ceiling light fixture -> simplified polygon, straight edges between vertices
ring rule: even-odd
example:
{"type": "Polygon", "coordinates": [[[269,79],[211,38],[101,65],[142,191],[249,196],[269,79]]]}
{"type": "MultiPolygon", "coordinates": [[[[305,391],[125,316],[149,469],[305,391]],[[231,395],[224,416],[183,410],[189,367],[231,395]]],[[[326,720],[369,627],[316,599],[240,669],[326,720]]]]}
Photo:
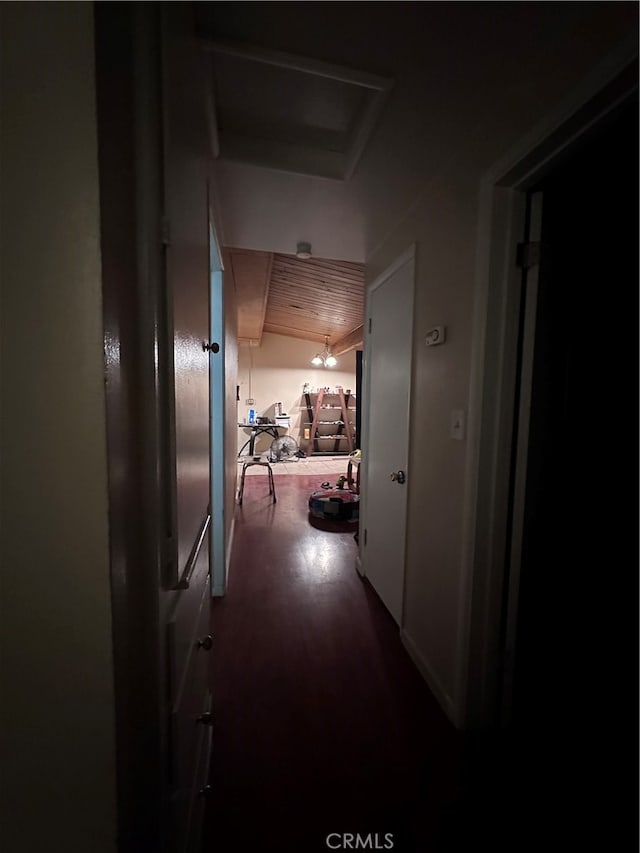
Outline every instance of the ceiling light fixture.
{"type": "Polygon", "coordinates": [[[296,257],[300,259],[308,259],[312,257],[311,250],[311,244],[307,242],[298,242],[297,244],[296,257]]]}
{"type": "Polygon", "coordinates": [[[331,353],[328,342],[328,336],[325,336],[325,344],[323,352],[318,353],[312,358],[311,362],[314,366],[333,367],[337,366],[337,358],[331,353]]]}

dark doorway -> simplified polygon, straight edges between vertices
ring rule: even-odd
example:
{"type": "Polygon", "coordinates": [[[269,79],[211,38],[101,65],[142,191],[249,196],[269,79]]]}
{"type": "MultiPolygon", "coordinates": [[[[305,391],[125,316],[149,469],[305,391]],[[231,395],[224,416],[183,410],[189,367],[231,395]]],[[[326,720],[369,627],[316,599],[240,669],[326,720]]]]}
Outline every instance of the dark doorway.
{"type": "Polygon", "coordinates": [[[543,192],[542,239],[535,343],[520,593],[518,611],[512,729],[519,763],[514,771],[532,842],[547,839],[546,849],[578,849],[583,842],[604,849],[638,849],[638,746],[638,110],[636,97],[623,105],[569,153],[534,190],[543,192]]]}

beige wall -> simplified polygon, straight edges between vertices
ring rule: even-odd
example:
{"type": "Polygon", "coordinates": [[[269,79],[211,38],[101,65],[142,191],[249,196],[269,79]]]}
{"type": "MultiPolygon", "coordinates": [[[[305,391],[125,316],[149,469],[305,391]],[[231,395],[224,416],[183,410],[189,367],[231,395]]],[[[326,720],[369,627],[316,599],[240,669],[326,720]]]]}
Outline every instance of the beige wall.
{"type": "Polygon", "coordinates": [[[555,111],[562,113],[563,102],[592,74],[597,79],[597,64],[637,29],[635,4],[535,4],[535,16],[522,15],[519,3],[501,3],[498,27],[485,42],[478,42],[472,16],[483,16],[482,4],[442,4],[451,8],[450,23],[441,22],[440,43],[447,46],[447,57],[436,51],[417,56],[413,88],[420,104],[412,137],[398,138],[394,131],[395,112],[411,108],[411,100],[392,103],[357,176],[367,197],[367,282],[371,282],[411,244],[416,243],[416,296],[415,300],[409,501],[404,623],[403,628],[448,712],[460,723],[464,715],[465,622],[469,604],[464,551],[471,521],[465,514],[466,499],[473,489],[473,467],[469,465],[476,411],[469,411],[478,236],[482,222],[478,198],[483,175],[530,131],[555,111]],[[448,436],[451,410],[466,409],[468,422],[466,441],[455,441],[448,436]],[[448,327],[445,346],[426,348],[424,342],[425,330],[440,323],[448,327]],[[456,43],[456,56],[464,56],[473,75],[451,74],[449,46],[456,43]],[[461,13],[468,16],[466,27],[456,20],[461,13]],[[442,80],[448,97],[432,80],[442,80]]]}
{"type": "MultiPolygon", "coordinates": [[[[333,388],[338,384],[355,392],[355,350],[339,356],[337,368],[316,368],[310,364],[310,358],[323,347],[317,343],[269,333],[264,333],[260,347],[253,347],[243,344],[239,347],[238,381],[240,385],[239,420],[246,418],[249,407],[245,401],[252,395],[258,416],[274,417],[274,404],[279,401],[283,403],[283,411],[291,416],[291,427],[288,433],[294,437],[303,450],[306,446],[302,434],[303,423],[307,418],[306,408],[301,408],[303,404],[302,390],[306,381],[313,387],[326,386],[333,388]]],[[[256,443],[256,449],[261,452],[267,450],[273,438],[261,435],[256,443]]],[[[249,437],[249,430],[238,429],[238,450],[249,437]]]]}
{"type": "Polygon", "coordinates": [[[16,853],[64,849],[65,853],[116,851],[115,764],[103,351],[92,3],[22,4],[1,4],[2,106],[2,532],[1,657],[2,812],[0,848],[16,853]]]}

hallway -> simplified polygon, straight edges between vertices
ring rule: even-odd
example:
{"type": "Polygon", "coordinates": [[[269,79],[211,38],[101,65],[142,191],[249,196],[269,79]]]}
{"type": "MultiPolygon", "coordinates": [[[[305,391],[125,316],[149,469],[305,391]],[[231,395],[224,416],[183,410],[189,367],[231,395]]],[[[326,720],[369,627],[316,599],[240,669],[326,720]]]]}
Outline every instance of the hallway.
{"type": "MultiPolygon", "coordinates": [[[[558,207],[555,231],[567,247],[559,269],[569,312],[552,310],[551,352],[569,352],[578,378],[563,424],[549,416],[553,447],[536,446],[546,470],[529,462],[519,403],[519,320],[533,292],[518,262],[533,263],[541,246],[523,246],[526,196],[625,103],[638,104],[638,3],[127,3],[0,3],[1,335],[2,420],[0,686],[0,850],[15,853],[222,853],[388,849],[402,853],[638,851],[638,637],[637,172],[629,179],[618,145],[577,176],[579,218],[558,207]],[[409,474],[407,524],[394,523],[386,509],[369,529],[365,570],[393,531],[405,531],[403,546],[378,560],[383,573],[404,564],[402,633],[432,691],[407,656],[395,624],[356,568],[354,532],[319,531],[307,519],[307,495],[336,471],[319,471],[306,459],[276,466],[277,503],[270,502],[263,470],[251,469],[243,508],[235,505],[239,421],[250,405],[263,417],[281,400],[297,436],[307,426],[299,389],[320,384],[309,363],[326,338],[341,365],[329,381],[346,387],[346,356],[363,343],[362,494],[378,496],[391,471],[409,474]],[[390,356],[384,366],[411,382],[408,408],[370,400],[376,318],[307,336],[298,316],[325,306],[316,322],[336,326],[349,293],[346,270],[330,280],[327,266],[358,265],[357,306],[408,252],[415,254],[411,323],[410,365],[390,356]],[[290,258],[298,285],[280,289],[290,322],[279,324],[257,298],[255,330],[243,335],[238,315],[253,296],[215,261],[228,251],[261,261],[260,296],[290,258]],[[543,538],[523,523],[526,539],[539,545],[516,584],[510,572],[521,552],[513,532],[516,455],[545,477],[539,505],[547,511],[543,538]],[[518,733],[490,732],[515,655],[505,641],[507,599],[532,660],[518,733]],[[369,440],[371,423],[409,439],[407,458],[383,467],[369,440]],[[300,376],[281,392],[263,376],[283,366],[300,376]],[[229,594],[211,602],[226,571],[232,554],[229,594]],[[522,620],[517,610],[528,586],[534,590],[522,620]],[[620,202],[633,197],[633,222],[620,202]]],[[[541,519],[524,492],[520,514],[541,519]]],[[[555,391],[569,375],[552,365],[555,391]]]]}
{"type": "Polygon", "coordinates": [[[236,509],[235,541],[227,597],[213,601],[212,632],[214,637],[213,684],[214,732],[210,795],[203,850],[224,853],[273,850],[326,851],[329,833],[372,834],[370,847],[384,849],[386,832],[392,834],[394,851],[442,850],[438,840],[447,811],[459,792],[457,774],[460,738],[443,714],[400,643],[398,629],[366,580],[361,580],[355,568],[356,547],[352,532],[326,532],[310,527],[305,506],[309,493],[320,485],[322,474],[278,478],[278,503],[269,501],[265,475],[247,481],[243,506],[236,509]]]}

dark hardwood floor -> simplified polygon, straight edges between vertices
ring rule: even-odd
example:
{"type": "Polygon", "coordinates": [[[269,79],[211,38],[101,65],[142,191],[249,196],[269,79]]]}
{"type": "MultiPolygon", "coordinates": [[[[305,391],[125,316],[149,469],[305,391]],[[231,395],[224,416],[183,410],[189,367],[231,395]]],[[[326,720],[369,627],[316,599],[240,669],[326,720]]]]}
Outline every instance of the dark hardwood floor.
{"type": "Polygon", "coordinates": [[[329,833],[370,835],[369,848],[414,851],[453,850],[460,831],[459,815],[466,782],[461,736],[449,723],[400,643],[398,628],[367,581],[361,579],[355,568],[356,546],[352,532],[319,531],[308,522],[307,495],[321,484],[321,476],[277,478],[277,504],[270,501],[266,476],[247,478],[243,507],[237,508],[234,549],[227,596],[212,603],[214,720],[211,789],[207,810],[203,850],[219,853],[246,851],[327,851],[329,833]]]}

